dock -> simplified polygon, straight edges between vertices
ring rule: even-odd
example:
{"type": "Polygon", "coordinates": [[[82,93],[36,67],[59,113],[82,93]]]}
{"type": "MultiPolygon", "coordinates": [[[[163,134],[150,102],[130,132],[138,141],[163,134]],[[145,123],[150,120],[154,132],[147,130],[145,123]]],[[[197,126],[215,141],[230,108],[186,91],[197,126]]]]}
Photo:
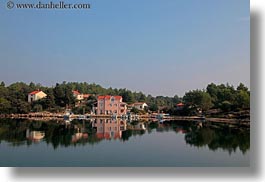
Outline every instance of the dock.
{"type": "MultiPolygon", "coordinates": [[[[250,127],[250,119],[220,118],[205,117],[193,116],[166,116],[162,118],[157,118],[151,115],[139,115],[134,119],[136,120],[157,121],[161,120],[166,121],[185,121],[190,122],[197,121],[215,123],[219,123],[235,125],[242,126],[250,127]]],[[[23,119],[36,120],[41,120],[45,121],[52,120],[63,120],[64,118],[64,113],[51,113],[41,112],[43,113],[38,113],[18,114],[10,114],[0,115],[0,118],[23,119]]],[[[84,115],[87,119],[92,118],[113,118],[113,116],[109,115],[84,115]]],[[[73,115],[75,114],[71,115],[71,119],[79,119],[81,115],[73,115]]],[[[121,116],[118,116],[114,118],[116,118],[127,119],[121,116]]]]}

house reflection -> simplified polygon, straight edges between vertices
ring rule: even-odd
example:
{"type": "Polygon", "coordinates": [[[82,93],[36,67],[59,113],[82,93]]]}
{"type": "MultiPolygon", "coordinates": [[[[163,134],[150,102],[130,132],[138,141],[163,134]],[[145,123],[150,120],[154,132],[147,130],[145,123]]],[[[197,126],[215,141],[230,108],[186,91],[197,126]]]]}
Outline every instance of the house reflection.
{"type": "Polygon", "coordinates": [[[86,133],[74,133],[76,134],[72,135],[72,140],[70,140],[74,143],[77,142],[81,139],[87,139],[88,138],[88,134],[86,133]]]}
{"type": "Polygon", "coordinates": [[[45,137],[45,133],[41,131],[30,131],[28,128],[26,131],[26,137],[27,139],[35,142],[39,142],[45,137]]]}
{"type": "Polygon", "coordinates": [[[131,126],[131,129],[134,130],[143,130],[143,131],[147,129],[144,123],[142,122],[138,122],[138,123],[131,126]]]}
{"type": "Polygon", "coordinates": [[[85,121],[86,120],[83,120],[81,125],[73,125],[74,129],[75,129],[76,133],[72,135],[72,140],[70,140],[74,143],[75,143],[82,139],[87,139],[88,137],[88,133],[86,132],[85,121]]]}
{"type": "Polygon", "coordinates": [[[136,128],[137,129],[142,130],[146,130],[145,124],[143,123],[139,123],[135,126],[136,128]]]}
{"type": "Polygon", "coordinates": [[[122,136],[122,131],[125,131],[127,127],[127,123],[126,120],[114,119],[96,119],[92,121],[92,127],[96,130],[96,134],[97,138],[101,139],[105,138],[106,139],[120,139],[122,136]]]}

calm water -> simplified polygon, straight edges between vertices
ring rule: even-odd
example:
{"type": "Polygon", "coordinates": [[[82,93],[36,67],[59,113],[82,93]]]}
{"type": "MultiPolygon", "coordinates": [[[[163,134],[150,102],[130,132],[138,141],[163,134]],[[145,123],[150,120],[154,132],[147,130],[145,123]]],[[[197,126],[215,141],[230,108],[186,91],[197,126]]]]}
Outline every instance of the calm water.
{"type": "Polygon", "coordinates": [[[0,166],[249,166],[250,144],[250,136],[249,129],[240,129],[206,123],[201,127],[197,123],[173,121],[161,124],[158,122],[129,122],[122,120],[111,120],[101,119],[86,121],[75,120],[70,122],[58,121],[36,121],[20,120],[0,119],[0,166]]]}

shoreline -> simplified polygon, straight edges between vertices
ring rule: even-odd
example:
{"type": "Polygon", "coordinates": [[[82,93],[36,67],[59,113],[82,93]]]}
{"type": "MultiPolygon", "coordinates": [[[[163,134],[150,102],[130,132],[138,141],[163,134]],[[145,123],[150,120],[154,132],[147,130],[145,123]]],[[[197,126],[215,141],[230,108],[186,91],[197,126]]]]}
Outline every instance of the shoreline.
{"type": "MultiPolygon", "coordinates": [[[[250,127],[250,120],[249,118],[245,119],[227,118],[210,117],[190,116],[167,116],[161,119],[165,120],[163,121],[168,121],[172,120],[177,121],[194,121],[203,122],[220,123],[232,125],[236,125],[241,126],[250,127]]],[[[1,114],[0,117],[2,119],[19,119],[38,120],[42,121],[55,120],[63,120],[64,118],[64,113],[29,113],[27,114],[1,114]]],[[[155,116],[149,115],[138,115],[137,119],[139,120],[152,121],[159,121],[155,116]]],[[[105,118],[107,119],[114,118],[110,115],[85,115],[87,120],[88,119],[105,118]]],[[[84,118],[79,118],[80,115],[71,115],[71,119],[82,119],[84,118]]],[[[116,118],[121,118],[122,120],[122,117],[118,117],[116,118]]]]}

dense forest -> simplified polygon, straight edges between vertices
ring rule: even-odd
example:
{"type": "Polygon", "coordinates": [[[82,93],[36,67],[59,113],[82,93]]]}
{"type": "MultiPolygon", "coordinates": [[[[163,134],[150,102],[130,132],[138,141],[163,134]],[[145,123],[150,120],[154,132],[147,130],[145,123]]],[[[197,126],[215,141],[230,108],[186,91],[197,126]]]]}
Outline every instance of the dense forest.
{"type": "Polygon", "coordinates": [[[235,88],[228,84],[223,84],[217,85],[213,83],[209,84],[206,89],[200,90],[193,90],[186,92],[182,98],[176,95],[174,97],[145,95],[143,92],[133,92],[127,89],[106,88],[94,83],[90,84],[85,82],[81,83],[77,82],[64,82],[60,84],[58,83],[52,87],[46,87],[39,84],[32,83],[28,84],[21,82],[14,83],[6,87],[5,82],[1,82],[0,87],[0,114],[21,113],[38,112],[42,111],[57,112],[63,111],[67,108],[71,108],[76,112],[84,111],[88,112],[92,109],[93,103],[95,103],[97,95],[119,95],[123,97],[123,101],[129,104],[136,102],[145,102],[149,105],[147,112],[162,112],[177,115],[195,115],[199,112],[205,112],[211,109],[218,109],[224,112],[234,111],[238,111],[250,108],[250,92],[248,88],[241,83],[235,88]],[[73,90],[77,90],[81,93],[92,94],[85,102],[86,103],[79,107],[75,107],[76,100],[75,99],[72,92],[73,90]],[[28,103],[27,98],[29,93],[37,89],[41,90],[47,94],[46,98],[36,101],[32,103],[28,103]],[[181,102],[184,103],[184,107],[180,109],[176,105],[181,102]]]}

